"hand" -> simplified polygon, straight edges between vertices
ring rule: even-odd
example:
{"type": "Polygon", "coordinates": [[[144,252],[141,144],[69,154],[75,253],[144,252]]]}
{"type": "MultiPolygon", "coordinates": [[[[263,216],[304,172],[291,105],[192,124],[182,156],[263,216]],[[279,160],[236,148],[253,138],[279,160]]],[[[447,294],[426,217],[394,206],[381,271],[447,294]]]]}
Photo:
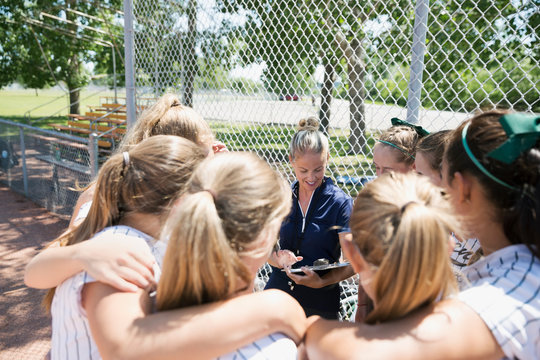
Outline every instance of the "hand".
{"type": "Polygon", "coordinates": [[[326,285],[321,277],[314,271],[305,266],[300,269],[303,271],[304,275],[299,275],[295,273],[291,273],[289,266],[285,268],[287,274],[290,279],[294,281],[295,284],[302,285],[312,288],[321,288],[326,285]]]}
{"type": "Polygon", "coordinates": [[[150,251],[146,242],[142,239],[122,239],[106,237],[101,237],[89,241],[85,241],[77,245],[78,247],[75,257],[81,263],[83,268],[87,272],[95,279],[111,286],[121,291],[130,292],[135,292],[139,287],[144,289],[151,285],[155,285],[155,280],[153,272],[153,267],[155,260],[150,251]]]}
{"type": "Polygon", "coordinates": [[[226,147],[226,145],[221,142],[217,141],[212,144],[212,149],[215,155],[215,153],[225,152],[229,152],[229,151],[226,147]]]}
{"type": "Polygon", "coordinates": [[[304,258],[301,256],[295,256],[293,252],[289,250],[278,250],[276,256],[277,263],[278,263],[281,268],[288,268],[297,262],[302,260],[304,258]]]}

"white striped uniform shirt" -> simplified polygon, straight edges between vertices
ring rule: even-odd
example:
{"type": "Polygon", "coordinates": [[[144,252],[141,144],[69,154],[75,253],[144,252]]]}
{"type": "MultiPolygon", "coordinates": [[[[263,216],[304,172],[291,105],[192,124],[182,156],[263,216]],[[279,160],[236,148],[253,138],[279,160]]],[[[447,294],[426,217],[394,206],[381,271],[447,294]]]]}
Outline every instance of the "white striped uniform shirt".
{"type": "Polygon", "coordinates": [[[501,347],[506,357],[510,359],[540,359],[540,260],[533,255],[525,245],[512,245],[497,251],[481,259],[470,266],[466,267],[463,271],[470,283],[471,287],[459,293],[458,298],[472,308],[484,321],[501,347]]]}
{"type": "MultiPolygon", "coordinates": [[[[96,281],[85,272],[81,272],[64,281],[56,290],[51,307],[52,325],[51,359],[102,359],[92,337],[86,313],[81,303],[81,292],[84,285],[96,281]]],[[[106,228],[89,240],[105,237],[141,239],[146,242],[157,263],[154,268],[154,274],[157,280],[159,279],[161,264],[165,252],[166,246],[162,241],[156,241],[148,235],[128,226],[120,225],[106,228]]]]}
{"type": "Polygon", "coordinates": [[[457,282],[460,290],[465,290],[468,286],[468,282],[464,278],[462,271],[469,262],[471,257],[480,249],[480,244],[477,238],[471,238],[466,240],[462,241],[455,239],[456,244],[452,253],[450,257],[452,261],[451,263],[453,272],[456,277],[457,282]]]}
{"type": "Polygon", "coordinates": [[[451,255],[452,263],[454,270],[461,270],[464,266],[468,265],[470,259],[473,254],[475,254],[478,249],[480,249],[480,244],[477,238],[472,238],[462,241],[458,241],[456,238],[456,244],[453,251],[451,255]]]}
{"type": "Polygon", "coordinates": [[[297,360],[297,348],[295,343],[291,339],[280,333],[276,333],[264,337],[231,353],[219,357],[217,360],[268,360],[272,359],[277,360],[297,360]]]}

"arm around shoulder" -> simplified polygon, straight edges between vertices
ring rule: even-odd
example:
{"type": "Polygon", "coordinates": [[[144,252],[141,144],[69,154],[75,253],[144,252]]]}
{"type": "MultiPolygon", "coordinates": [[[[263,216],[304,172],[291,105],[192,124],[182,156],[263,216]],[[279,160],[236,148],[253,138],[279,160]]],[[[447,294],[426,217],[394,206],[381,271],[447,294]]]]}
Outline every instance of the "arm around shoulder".
{"type": "Polygon", "coordinates": [[[324,320],[318,320],[309,328],[306,334],[306,350],[310,359],[353,359],[357,358],[382,359],[396,358],[403,359],[416,359],[420,358],[439,359],[500,359],[503,355],[502,351],[490,331],[480,317],[466,305],[456,300],[447,300],[430,307],[422,309],[400,320],[374,325],[346,323],[324,320]]]}
{"type": "Polygon", "coordinates": [[[210,359],[229,352],[269,334],[281,332],[289,336],[297,343],[301,342],[306,326],[306,318],[300,305],[288,295],[278,290],[267,291],[245,295],[221,302],[146,315],[146,302],[144,292],[132,293],[121,293],[102,283],[91,283],[85,289],[84,302],[95,341],[103,358],[142,359],[176,359],[181,354],[188,354],[191,358],[210,359]]]}

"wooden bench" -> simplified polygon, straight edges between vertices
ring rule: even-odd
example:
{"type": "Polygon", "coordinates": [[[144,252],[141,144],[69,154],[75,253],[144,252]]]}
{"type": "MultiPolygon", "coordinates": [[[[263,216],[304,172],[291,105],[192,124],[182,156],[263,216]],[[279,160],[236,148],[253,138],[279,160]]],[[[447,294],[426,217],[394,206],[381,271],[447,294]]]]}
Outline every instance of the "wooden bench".
{"type": "MultiPolygon", "coordinates": [[[[69,132],[71,134],[78,134],[87,136],[93,133],[102,134],[102,137],[107,138],[113,140],[120,140],[123,134],[125,134],[125,129],[109,127],[107,126],[100,126],[95,124],[91,124],[73,121],[68,121],[68,125],[58,124],[50,124],[50,126],[59,131],[69,132]]],[[[102,148],[109,149],[113,146],[112,141],[98,140],[98,146],[102,148]]]]}
{"type": "Polygon", "coordinates": [[[90,110],[90,112],[104,112],[123,113],[125,114],[127,110],[125,105],[116,103],[106,103],[96,106],[90,105],[92,106],[88,106],[90,110]]]}
{"type": "Polygon", "coordinates": [[[73,120],[82,121],[87,121],[97,123],[103,123],[119,125],[125,125],[126,120],[121,118],[115,118],[105,114],[92,112],[88,112],[84,115],[74,114],[68,114],[67,116],[73,120]]]}

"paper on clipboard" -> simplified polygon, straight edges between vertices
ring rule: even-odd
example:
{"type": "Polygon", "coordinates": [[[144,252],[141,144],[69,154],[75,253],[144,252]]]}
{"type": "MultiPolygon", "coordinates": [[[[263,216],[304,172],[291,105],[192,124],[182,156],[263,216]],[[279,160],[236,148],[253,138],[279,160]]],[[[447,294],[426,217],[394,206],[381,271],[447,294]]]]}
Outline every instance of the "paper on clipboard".
{"type": "MultiPolygon", "coordinates": [[[[312,270],[315,271],[327,270],[337,268],[348,266],[351,264],[348,262],[344,262],[342,263],[335,263],[320,265],[310,266],[306,266],[307,268],[312,270]]],[[[300,273],[304,271],[300,268],[291,268],[290,271],[292,273],[300,273]]],[[[286,269],[282,269],[283,272],[286,269]]]]}

